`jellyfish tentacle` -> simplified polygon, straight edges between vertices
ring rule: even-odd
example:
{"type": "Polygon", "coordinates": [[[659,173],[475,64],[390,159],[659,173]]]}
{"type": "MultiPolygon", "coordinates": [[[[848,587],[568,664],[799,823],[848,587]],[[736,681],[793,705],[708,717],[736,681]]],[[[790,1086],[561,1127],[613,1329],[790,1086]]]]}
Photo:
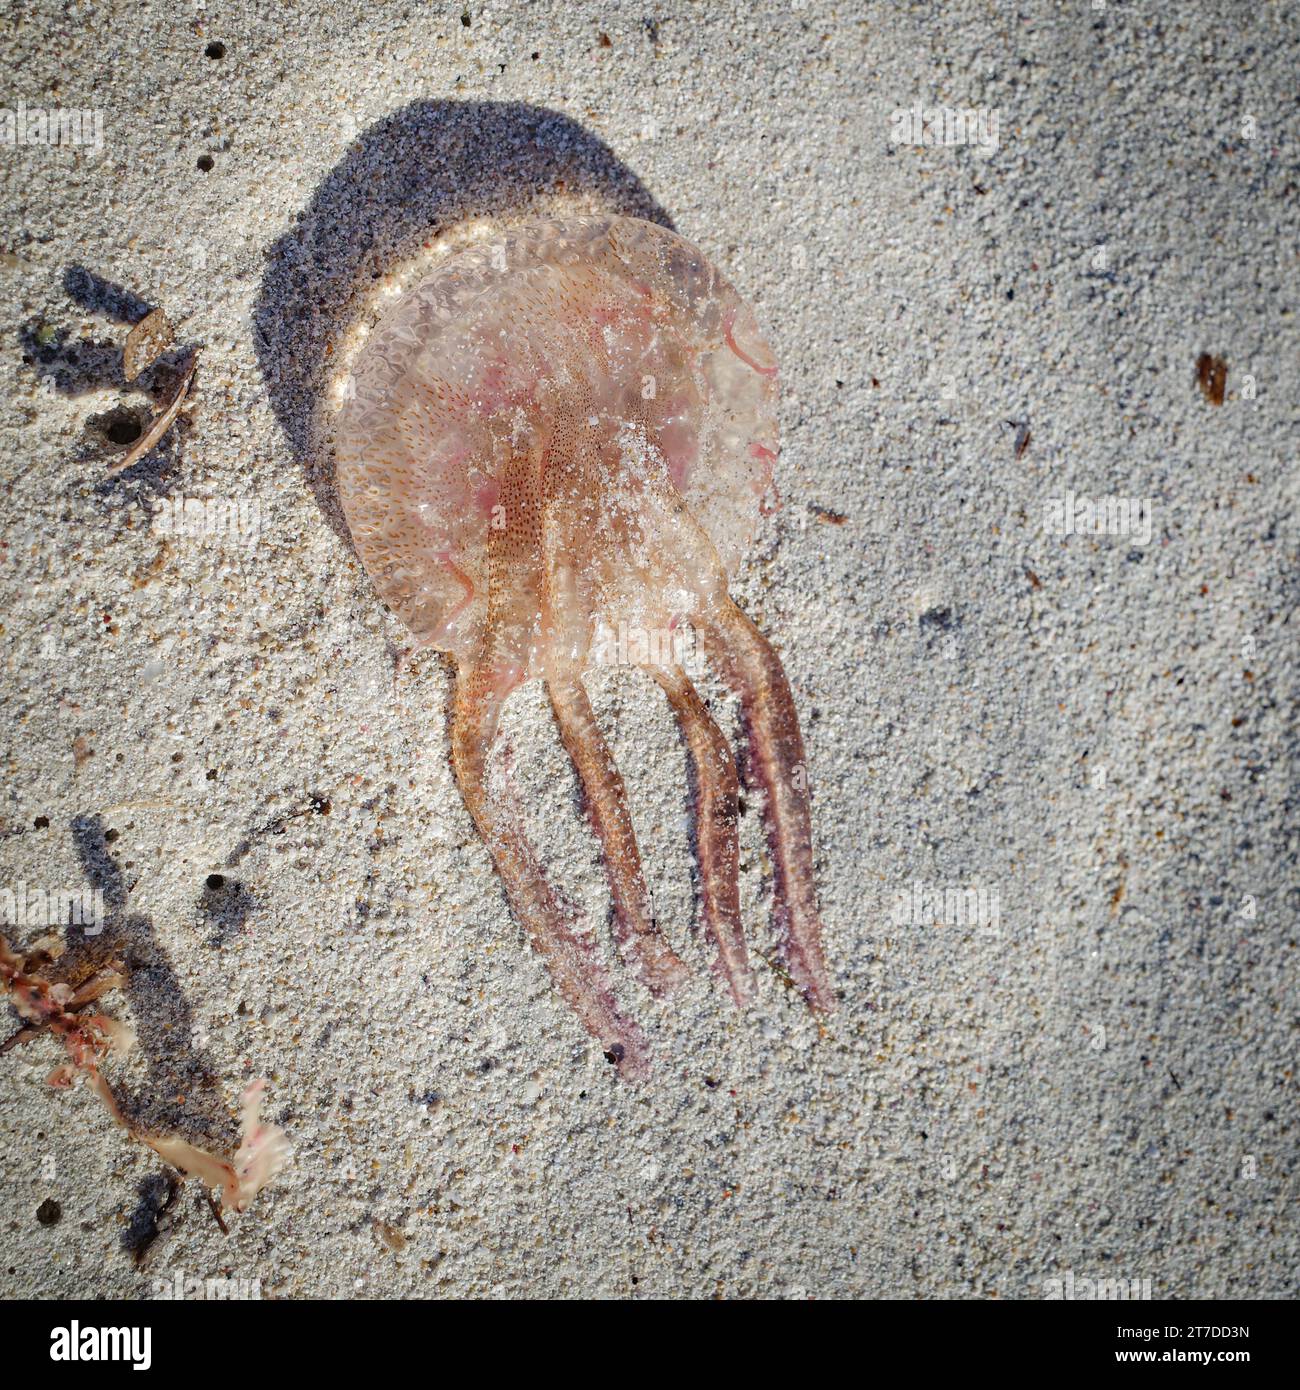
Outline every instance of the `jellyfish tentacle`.
{"type": "Polygon", "coordinates": [[[614,905],[614,928],[617,947],[633,959],[645,984],[657,996],[668,992],[685,980],[686,966],[672,950],[653,918],[623,779],[598,726],[590,701],[579,677],[571,670],[555,670],[547,676],[547,687],[564,745],[578,774],[590,822],[600,842],[614,905]]]}
{"type": "Polygon", "coordinates": [[[544,958],[557,990],[617,1064],[622,1075],[636,1079],[646,1072],[646,1047],[639,1027],[619,1010],[607,978],[590,945],[575,934],[570,917],[512,814],[495,803],[487,787],[487,760],[496,736],[501,707],[508,692],[486,666],[462,664],[458,669],[451,736],[453,768],[466,806],[492,857],[514,911],[526,931],[533,948],[544,958]]]}
{"type": "Polygon", "coordinates": [[[740,916],[738,882],[738,777],[730,746],[686,674],[679,666],[661,665],[652,669],[677,719],[688,750],[696,785],[696,838],[704,922],[717,948],[715,968],[726,981],[736,1004],[742,1007],[752,999],[753,983],[740,916]]]}
{"type": "Polygon", "coordinates": [[[778,656],[756,626],[728,597],[719,603],[702,625],[705,646],[727,684],[740,695],[750,747],[749,772],[765,793],[767,830],[775,873],[776,918],[785,966],[811,1007],[829,1012],[836,1003],[823,955],[813,867],[810,805],[804,748],[792,694],[778,656]]]}

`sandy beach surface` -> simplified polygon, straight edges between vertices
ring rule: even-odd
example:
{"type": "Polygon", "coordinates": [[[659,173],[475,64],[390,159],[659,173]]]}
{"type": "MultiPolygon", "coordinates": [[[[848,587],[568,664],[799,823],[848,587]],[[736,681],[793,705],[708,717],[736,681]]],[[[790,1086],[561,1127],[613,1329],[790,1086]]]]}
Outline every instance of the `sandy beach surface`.
{"type": "MultiPolygon", "coordinates": [[[[131,979],[104,1007],[136,1028],[139,1047],[107,1070],[136,1123],[231,1152],[240,1091],[260,1076],[292,1163],[221,1233],[200,1190],[115,1126],[89,1090],[47,1087],[61,1050],[45,1036],[0,1054],[0,1295],[147,1298],[190,1277],[269,1297],[1041,1298],[1111,1280],[1150,1298],[1295,1297],[1300,1268],[1296,1223],[1297,473],[1300,20],[1293,4],[953,3],[360,4],[76,4],[13,4],[0,25],[0,372],[3,769],[0,885],[26,904],[14,944],[42,935],[34,893],[102,892],[102,932],[69,946],[126,959],[131,979]],[[350,347],[442,242],[538,213],[626,212],[670,224],[717,263],[756,310],[782,366],[780,494],[731,590],[783,656],[807,740],[819,889],[839,1010],[819,1021],[785,985],[771,922],[772,871],[756,795],[741,815],[741,902],[758,968],[758,1000],[741,1013],[712,976],[698,918],[686,757],[665,700],[641,672],[601,671],[591,695],[626,782],[658,919],[695,974],[671,1003],[653,1000],[610,949],[605,871],[539,683],[513,695],[505,716],[527,828],[649,1036],[654,1071],[640,1087],[621,1081],[530,954],[452,779],[446,730],[452,672],[434,655],[401,662],[405,639],[351,549],[333,488],[328,426],[350,347]],[[167,401],[194,350],[200,362],[179,420],[143,461],[113,477],[109,466],[167,401]],[[160,306],[176,329],[164,359],[128,384],[121,353],[129,326],[160,306]],[[78,143],[50,144],[34,111],[76,111],[78,143]]],[[[740,741],[735,700],[704,679],[718,721],[740,741]]]]}

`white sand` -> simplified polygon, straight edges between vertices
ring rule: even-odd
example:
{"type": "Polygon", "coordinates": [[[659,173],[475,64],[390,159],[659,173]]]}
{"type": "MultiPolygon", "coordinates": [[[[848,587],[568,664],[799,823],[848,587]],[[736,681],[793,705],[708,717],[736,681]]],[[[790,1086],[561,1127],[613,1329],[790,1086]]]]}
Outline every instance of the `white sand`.
{"type": "MultiPolygon", "coordinates": [[[[467,7],[344,1],[294,16],[259,4],[72,9],[44,0],[0,36],[8,102],[99,109],[103,152],[3,146],[3,368],[5,770],[0,885],[107,888],[109,931],[139,964],[128,1002],[143,1045],[122,1083],[146,1121],[226,1144],[242,1084],[265,1074],[295,1162],[223,1238],[190,1182],[142,1273],[122,1241],[160,1162],[113,1127],[90,1095],[43,1086],[58,1053],[47,1039],[0,1059],[0,1293],[135,1298],[176,1273],[260,1280],[263,1295],[1037,1297],[1051,1277],[1147,1279],[1154,1297],[1295,1296],[1296,554],[1297,24],[1287,6],[986,3],[910,7],[732,3],[467,7]],[[458,218],[521,206],[664,214],[726,270],[765,323],[784,369],[782,511],[769,521],[734,593],[783,652],[808,739],[828,954],[843,1001],[824,1031],[761,965],[760,1002],[742,1017],[709,979],[694,920],[683,756],[660,696],[638,675],[594,679],[598,710],[627,777],[660,919],[700,972],[681,1000],[657,1006],[620,967],[617,989],[650,1030],[657,1071],[645,1088],[621,1085],[528,952],[449,775],[445,670],[432,658],[393,678],[402,636],[336,529],[310,413],[380,274],[458,218]],[[151,399],[118,377],[124,322],[161,304],[203,354],[188,424],[142,466],[109,483],[96,418],[151,399]],[[917,103],[998,110],[998,148],[894,146],[890,113],[917,103]],[[1044,505],[1066,493],[1151,499],[1151,540],[1046,533],[1044,505]],[[163,497],[237,499],[260,509],[252,540],[157,539],[149,521],[163,497]],[[996,893],[1001,928],[892,922],[894,895],[917,881],[996,893]],[[1194,383],[1199,353],[1228,362],[1228,399],[1215,409],[1194,383]],[[100,280],[136,296],[112,311],[100,280]]],[[[607,890],[540,688],[525,688],[509,708],[518,780],[556,876],[604,940],[607,890]]],[[[756,946],[767,952],[769,870],[753,802],[743,822],[742,900],[756,946]]]]}

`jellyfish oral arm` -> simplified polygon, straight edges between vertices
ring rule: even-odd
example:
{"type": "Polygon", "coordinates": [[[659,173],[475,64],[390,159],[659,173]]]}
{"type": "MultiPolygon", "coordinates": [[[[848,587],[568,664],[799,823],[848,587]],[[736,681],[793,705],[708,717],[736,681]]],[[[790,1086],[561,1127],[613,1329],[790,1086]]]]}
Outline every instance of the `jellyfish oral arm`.
{"type": "Polygon", "coordinates": [[[724,679],[740,697],[748,732],[750,750],[749,773],[766,795],[766,821],[775,874],[776,917],[786,969],[810,1005],[824,1013],[833,1009],[835,1000],[823,956],[813,867],[810,802],[804,747],[790,687],[776,652],[746,615],[728,598],[714,610],[714,616],[702,624],[705,645],[724,679]]]}
{"type": "Polygon", "coordinates": [[[739,910],[738,873],[738,777],[729,744],[681,667],[659,666],[653,672],[664,691],[678,721],[688,751],[695,782],[695,821],[702,908],[705,925],[717,948],[715,969],[726,980],[736,1005],[745,1006],[753,996],[753,984],[739,910]]]}
{"type": "Polygon", "coordinates": [[[653,919],[623,779],[600,732],[585,689],[576,674],[571,672],[548,675],[547,685],[563,743],[578,774],[591,824],[601,843],[614,906],[615,936],[619,948],[632,956],[647,987],[656,995],[666,994],[683,981],[687,972],[684,964],[671,949],[653,919]]]}
{"type": "Polygon", "coordinates": [[[496,741],[500,712],[505,697],[491,671],[470,664],[459,667],[451,734],[453,768],[469,813],[492,858],[512,908],[533,946],[545,961],[557,991],[620,1067],[620,1073],[634,1078],[646,1072],[646,1046],[637,1024],[620,1013],[607,977],[591,946],[575,933],[570,914],[548,880],[513,811],[496,803],[487,786],[487,760],[496,741]]]}

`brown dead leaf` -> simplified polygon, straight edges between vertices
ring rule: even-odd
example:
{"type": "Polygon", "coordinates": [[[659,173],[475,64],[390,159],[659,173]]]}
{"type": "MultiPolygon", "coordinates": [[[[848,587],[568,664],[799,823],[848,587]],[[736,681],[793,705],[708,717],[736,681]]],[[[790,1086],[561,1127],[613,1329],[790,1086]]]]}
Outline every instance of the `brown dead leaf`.
{"type": "Polygon", "coordinates": [[[163,310],[159,307],[133,326],[127,337],[123,357],[123,371],[126,381],[132,381],[149,366],[172,344],[173,330],[163,310]]]}
{"type": "Polygon", "coordinates": [[[1216,407],[1224,404],[1228,367],[1223,358],[1203,352],[1197,359],[1196,367],[1197,381],[1208,402],[1216,407]]]}

